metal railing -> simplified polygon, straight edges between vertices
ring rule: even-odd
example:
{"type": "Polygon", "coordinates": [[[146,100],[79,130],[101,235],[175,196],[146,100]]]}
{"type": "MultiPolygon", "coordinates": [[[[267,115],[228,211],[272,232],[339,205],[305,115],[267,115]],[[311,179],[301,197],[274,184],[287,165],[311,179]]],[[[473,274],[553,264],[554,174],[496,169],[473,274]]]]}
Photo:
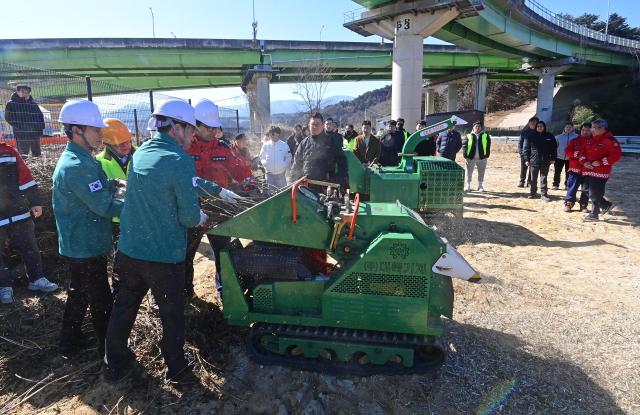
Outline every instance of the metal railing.
{"type": "Polygon", "coordinates": [[[347,23],[360,19],[362,14],[368,10],[367,8],[362,7],[352,10],[348,11],[343,14],[344,23],[347,23]]]}
{"type": "Polygon", "coordinates": [[[636,156],[636,158],[640,157],[640,136],[616,136],[616,138],[619,142],[622,150],[623,155],[632,154],[636,156]]]}
{"type": "MultiPolygon", "coordinates": [[[[151,136],[146,126],[153,109],[153,101],[158,102],[174,97],[171,95],[146,91],[134,91],[127,87],[114,83],[43,69],[8,63],[0,62],[0,128],[4,141],[19,148],[22,153],[57,160],[68,140],[62,130],[62,126],[57,120],[64,102],[69,98],[87,98],[93,100],[104,118],[119,118],[134,135],[134,142],[138,143],[151,136]],[[15,90],[18,84],[28,84],[32,92],[33,103],[29,105],[12,103],[15,90]]],[[[219,107],[219,115],[225,131],[231,136],[235,136],[240,130],[238,109],[219,107]]]]}
{"type": "MultiPolygon", "coordinates": [[[[603,33],[578,24],[564,18],[559,14],[548,9],[535,0],[523,0],[525,6],[539,16],[555,25],[582,36],[600,41],[635,49],[640,49],[640,41],[620,37],[603,33]]],[[[359,8],[343,13],[344,23],[348,23],[360,19],[363,12],[367,12],[368,8],[359,8]]],[[[472,4],[477,2],[472,0],[472,4]]]]}
{"type": "Polygon", "coordinates": [[[524,5],[537,15],[549,21],[555,25],[585,37],[613,44],[636,49],[640,49],[640,41],[624,38],[603,33],[575,23],[562,17],[557,13],[551,11],[539,3],[535,0],[524,0],[524,5]]]}

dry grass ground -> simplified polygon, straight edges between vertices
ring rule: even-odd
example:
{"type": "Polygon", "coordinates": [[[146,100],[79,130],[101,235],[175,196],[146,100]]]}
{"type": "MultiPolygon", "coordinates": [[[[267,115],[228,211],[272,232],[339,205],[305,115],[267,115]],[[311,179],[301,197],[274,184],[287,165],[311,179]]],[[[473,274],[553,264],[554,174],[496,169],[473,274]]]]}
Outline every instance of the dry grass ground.
{"type": "Polygon", "coordinates": [[[156,344],[159,334],[159,320],[143,306],[131,341],[141,366],[139,374],[123,386],[112,388],[100,379],[99,365],[88,352],[72,363],[57,356],[55,347],[65,292],[37,298],[18,289],[18,303],[0,308],[0,413],[90,414],[95,413],[307,413],[404,413],[441,414],[497,413],[506,414],[640,414],[640,306],[637,299],[640,292],[640,233],[637,226],[640,219],[640,160],[624,159],[617,167],[606,192],[617,205],[600,223],[582,223],[582,213],[562,213],[561,192],[552,192],[552,203],[526,199],[524,190],[516,188],[518,160],[513,152],[494,153],[489,162],[484,192],[466,195],[464,233],[457,242],[460,251],[485,277],[479,285],[457,282],[454,319],[448,322],[448,360],[435,375],[361,378],[338,378],[277,367],[260,367],[248,360],[242,346],[243,330],[226,326],[221,316],[220,305],[213,294],[212,264],[204,244],[197,265],[197,293],[201,298],[188,307],[187,350],[202,384],[181,391],[162,383],[163,363],[156,344]]]}

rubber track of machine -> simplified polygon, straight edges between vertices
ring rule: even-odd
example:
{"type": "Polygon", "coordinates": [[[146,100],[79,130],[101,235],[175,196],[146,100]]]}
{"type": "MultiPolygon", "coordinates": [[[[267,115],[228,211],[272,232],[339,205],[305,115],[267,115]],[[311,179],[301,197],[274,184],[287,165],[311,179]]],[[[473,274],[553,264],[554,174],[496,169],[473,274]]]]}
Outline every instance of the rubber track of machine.
{"type": "MultiPolygon", "coordinates": [[[[429,360],[418,361],[418,352],[413,367],[408,368],[401,365],[393,364],[380,365],[370,364],[363,365],[352,362],[343,362],[339,361],[331,362],[314,358],[284,356],[264,349],[260,343],[260,338],[264,335],[279,335],[303,339],[321,339],[337,341],[342,340],[334,336],[324,335],[325,332],[335,331],[335,328],[322,328],[261,323],[257,323],[252,326],[247,338],[247,348],[249,355],[256,363],[264,365],[279,365],[306,371],[311,371],[344,376],[404,375],[428,373],[439,368],[445,360],[446,352],[438,340],[434,346],[436,351],[429,360]],[[314,334],[310,334],[313,329],[314,334]]],[[[355,342],[351,341],[344,343],[373,345],[406,346],[416,347],[422,344],[418,336],[348,329],[337,329],[361,334],[355,337],[349,336],[350,340],[360,340],[355,342]],[[397,338],[403,336],[403,343],[398,343],[397,338]],[[390,340],[384,341],[385,336],[390,340]],[[367,336],[365,339],[364,332],[367,336]]]]}

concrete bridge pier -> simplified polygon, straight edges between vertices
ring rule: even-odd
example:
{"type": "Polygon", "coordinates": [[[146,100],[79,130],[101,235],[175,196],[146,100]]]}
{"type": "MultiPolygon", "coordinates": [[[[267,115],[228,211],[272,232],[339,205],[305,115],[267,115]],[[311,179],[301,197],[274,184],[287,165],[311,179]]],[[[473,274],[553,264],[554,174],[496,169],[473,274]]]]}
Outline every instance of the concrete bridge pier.
{"type": "MultiPolygon", "coordinates": [[[[436,90],[433,88],[426,88],[424,91],[424,115],[425,117],[436,112],[436,90]]],[[[417,117],[416,121],[419,119],[417,117]]],[[[408,123],[408,118],[407,121],[408,123]]]]}
{"type": "Polygon", "coordinates": [[[370,33],[384,37],[393,41],[392,70],[392,102],[391,115],[394,120],[401,117],[411,123],[420,119],[421,111],[423,68],[423,40],[434,33],[456,17],[460,13],[456,8],[435,10],[428,12],[412,12],[400,11],[396,8],[402,7],[402,4],[396,4],[380,9],[375,9],[362,15],[376,14],[376,20],[362,26],[370,33]]]}
{"type": "Polygon", "coordinates": [[[435,113],[435,89],[433,88],[426,88],[424,94],[424,112],[425,116],[435,113]]]}
{"type": "Polygon", "coordinates": [[[488,82],[487,79],[487,73],[484,72],[473,75],[472,81],[474,92],[474,102],[473,109],[479,111],[486,112],[486,94],[488,82]]]}
{"type": "Polygon", "coordinates": [[[251,131],[260,136],[264,135],[271,123],[270,96],[270,81],[274,71],[270,65],[256,65],[247,71],[241,86],[248,98],[251,127],[251,131]]]}
{"type": "Polygon", "coordinates": [[[452,112],[457,111],[458,107],[458,101],[459,83],[449,83],[447,87],[447,111],[452,112]]]}
{"type": "Polygon", "coordinates": [[[572,65],[561,65],[563,66],[543,67],[529,70],[529,73],[538,76],[538,90],[536,116],[547,124],[547,128],[549,129],[553,111],[553,101],[556,75],[570,68],[572,65]]]}

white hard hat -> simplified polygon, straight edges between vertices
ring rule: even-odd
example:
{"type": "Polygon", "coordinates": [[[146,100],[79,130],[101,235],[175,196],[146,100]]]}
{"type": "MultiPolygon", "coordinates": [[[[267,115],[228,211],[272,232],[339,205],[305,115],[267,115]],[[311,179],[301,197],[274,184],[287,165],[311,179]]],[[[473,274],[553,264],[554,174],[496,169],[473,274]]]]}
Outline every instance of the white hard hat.
{"type": "Polygon", "coordinates": [[[186,101],[177,98],[173,98],[162,102],[154,109],[153,115],[160,115],[182,122],[189,124],[195,127],[196,125],[195,112],[193,107],[186,101]]]}
{"type": "Polygon", "coordinates": [[[156,118],[152,117],[148,120],[147,125],[147,131],[151,131],[152,132],[157,130],[155,119],[156,118]]]}
{"type": "Polygon", "coordinates": [[[89,100],[83,99],[68,100],[60,110],[58,121],[64,124],[72,124],[84,126],[91,126],[101,128],[108,126],[104,123],[97,105],[89,100]]]}
{"type": "Polygon", "coordinates": [[[201,122],[209,127],[221,127],[222,123],[220,122],[218,106],[211,101],[207,99],[201,99],[196,102],[194,106],[195,110],[195,116],[196,120],[201,122]]]}

